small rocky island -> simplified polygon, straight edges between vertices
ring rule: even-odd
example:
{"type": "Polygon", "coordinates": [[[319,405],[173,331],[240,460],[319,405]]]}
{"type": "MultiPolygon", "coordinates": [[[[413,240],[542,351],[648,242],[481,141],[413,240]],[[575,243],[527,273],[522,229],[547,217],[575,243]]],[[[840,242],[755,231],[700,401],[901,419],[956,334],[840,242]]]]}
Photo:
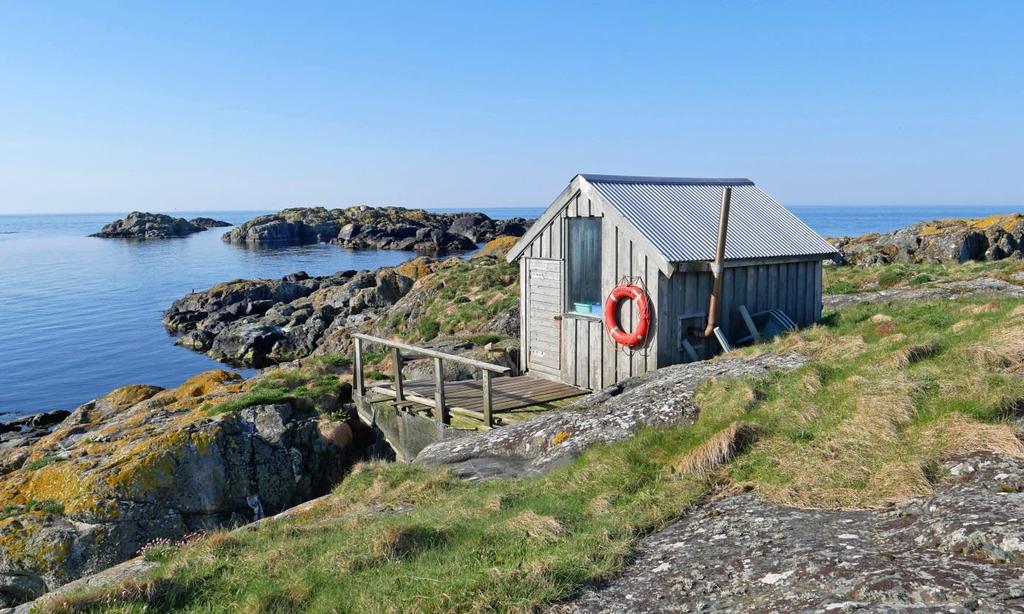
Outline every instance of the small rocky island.
{"type": "Polygon", "coordinates": [[[276,246],[330,243],[353,249],[383,249],[434,252],[466,250],[503,235],[522,236],[532,222],[524,218],[494,220],[482,213],[436,213],[399,207],[378,207],[354,206],[343,209],[328,209],[323,207],[301,208],[289,208],[276,213],[257,217],[240,225],[225,234],[222,240],[234,244],[252,246],[276,246]]]}
{"type": "Polygon", "coordinates": [[[198,217],[191,220],[162,214],[135,211],[128,214],[125,218],[114,221],[106,225],[97,233],[89,236],[103,238],[118,238],[140,240],[162,239],[186,236],[215,227],[229,227],[230,223],[206,217],[198,217]]]}

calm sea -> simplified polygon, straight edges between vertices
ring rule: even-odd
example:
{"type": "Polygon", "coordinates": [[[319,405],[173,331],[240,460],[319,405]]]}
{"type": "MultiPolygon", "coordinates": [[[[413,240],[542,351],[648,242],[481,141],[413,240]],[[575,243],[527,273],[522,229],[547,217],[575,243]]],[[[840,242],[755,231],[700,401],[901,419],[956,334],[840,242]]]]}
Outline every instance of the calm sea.
{"type": "MultiPolygon", "coordinates": [[[[397,264],[414,254],[391,251],[353,251],[329,245],[251,249],[224,244],[219,237],[228,229],[214,229],[185,238],[140,243],[87,237],[119,214],[0,216],[0,415],[29,413],[52,408],[72,408],[119,386],[140,382],[172,387],[200,371],[223,366],[199,354],[177,347],[160,323],[162,311],[181,295],[233,278],[279,277],[300,270],[315,276],[348,269],[364,269],[397,264]]],[[[791,209],[822,234],[838,235],[890,230],[925,218],[978,216],[1014,211],[1013,207],[800,206],[791,209]]],[[[202,215],[239,223],[264,212],[175,212],[188,217],[202,215]]],[[[491,217],[538,216],[542,208],[488,209],[491,217]]]]}

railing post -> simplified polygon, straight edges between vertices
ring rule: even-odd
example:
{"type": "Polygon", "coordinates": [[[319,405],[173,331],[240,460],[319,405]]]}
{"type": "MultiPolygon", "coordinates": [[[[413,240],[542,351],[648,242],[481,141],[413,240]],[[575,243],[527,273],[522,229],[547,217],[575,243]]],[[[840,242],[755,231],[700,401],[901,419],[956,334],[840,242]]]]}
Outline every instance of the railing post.
{"type": "Polygon", "coordinates": [[[442,361],[439,357],[434,357],[435,402],[437,413],[437,418],[439,425],[446,425],[450,424],[450,420],[447,409],[445,400],[443,366],[442,361]]]}
{"type": "Polygon", "coordinates": [[[362,340],[357,337],[354,340],[354,347],[355,355],[353,375],[353,386],[356,398],[361,402],[365,393],[365,389],[363,371],[362,340]]]}
{"type": "Polygon", "coordinates": [[[483,406],[484,422],[488,429],[493,428],[492,409],[492,397],[491,372],[485,369],[482,372],[483,406]]]}
{"type": "Polygon", "coordinates": [[[391,349],[394,374],[394,388],[396,396],[396,401],[400,402],[405,400],[402,373],[403,362],[401,352],[398,348],[393,348],[391,349]]]}

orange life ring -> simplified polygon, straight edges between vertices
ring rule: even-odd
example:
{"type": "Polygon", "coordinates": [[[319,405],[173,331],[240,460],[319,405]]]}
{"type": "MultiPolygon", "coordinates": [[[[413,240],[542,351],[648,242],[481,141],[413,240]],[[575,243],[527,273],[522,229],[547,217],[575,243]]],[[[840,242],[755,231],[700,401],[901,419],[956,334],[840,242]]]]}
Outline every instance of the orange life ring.
{"type": "Polygon", "coordinates": [[[612,289],[606,301],[604,309],[604,321],[612,340],[618,344],[630,347],[638,347],[645,343],[651,325],[651,316],[648,296],[643,289],[634,284],[622,283],[612,289]],[[635,329],[629,333],[625,332],[619,324],[618,311],[619,304],[622,299],[629,299],[637,303],[638,313],[638,321],[635,329]]]}

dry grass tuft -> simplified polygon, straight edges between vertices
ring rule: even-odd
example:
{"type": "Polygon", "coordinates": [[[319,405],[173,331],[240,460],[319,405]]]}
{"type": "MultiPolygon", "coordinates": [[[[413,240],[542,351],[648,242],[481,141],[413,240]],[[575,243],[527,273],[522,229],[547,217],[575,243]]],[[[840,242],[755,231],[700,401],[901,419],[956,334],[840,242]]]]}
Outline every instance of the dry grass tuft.
{"type": "Polygon", "coordinates": [[[908,346],[897,351],[891,356],[891,364],[897,368],[905,368],[910,365],[930,357],[936,354],[939,348],[934,342],[925,342],[918,344],[908,346]]]}
{"type": "Polygon", "coordinates": [[[607,495],[600,495],[591,500],[589,507],[592,514],[599,515],[607,513],[611,508],[611,498],[607,495]]]}
{"type": "Polygon", "coordinates": [[[1013,309],[1008,313],[1008,317],[1015,318],[1024,317],[1024,305],[1019,305],[1013,309]]]}
{"type": "Polygon", "coordinates": [[[979,368],[993,370],[1008,370],[1018,372],[1024,370],[1024,328],[1014,326],[997,330],[990,334],[987,341],[967,348],[967,352],[972,356],[974,364],[979,368]]]}
{"type": "Polygon", "coordinates": [[[563,527],[554,517],[537,514],[530,509],[508,520],[508,524],[510,528],[522,531],[532,538],[550,542],[556,541],[563,531],[563,527]]]}
{"type": "Polygon", "coordinates": [[[38,611],[44,614],[70,614],[79,612],[100,610],[107,606],[117,605],[125,602],[148,603],[167,598],[175,592],[182,590],[181,586],[172,580],[160,578],[154,579],[142,579],[130,578],[121,582],[113,589],[106,588],[89,590],[55,596],[45,600],[32,611],[38,611]]]}
{"type": "Polygon", "coordinates": [[[878,313],[870,316],[870,321],[877,324],[892,322],[893,318],[884,314],[878,313]]]}
{"type": "Polygon", "coordinates": [[[944,457],[970,453],[987,452],[1019,458],[1024,458],[1024,448],[1014,428],[1007,424],[989,424],[983,423],[962,414],[954,413],[944,417],[921,432],[919,442],[924,448],[944,457]]]}
{"type": "Polygon", "coordinates": [[[814,370],[807,370],[800,378],[800,382],[803,388],[809,393],[817,392],[822,387],[822,381],[819,373],[814,370]]]}
{"type": "Polygon", "coordinates": [[[950,328],[951,331],[955,333],[959,333],[966,329],[974,324],[974,321],[969,319],[965,319],[957,322],[953,324],[950,328]]]}
{"type": "Polygon", "coordinates": [[[978,315],[986,313],[990,313],[998,310],[998,305],[991,303],[986,303],[984,304],[963,306],[960,311],[967,314],[978,315]]]}
{"type": "Polygon", "coordinates": [[[729,426],[710,437],[705,441],[688,452],[671,466],[677,471],[700,476],[709,475],[751,444],[756,437],[756,428],[752,425],[740,422],[733,422],[729,426]]]}
{"type": "Polygon", "coordinates": [[[778,351],[783,352],[793,352],[823,360],[831,360],[856,356],[862,353],[867,348],[864,339],[859,335],[836,335],[822,329],[811,329],[812,332],[820,333],[813,336],[802,334],[791,334],[779,342],[778,351]]]}
{"type": "Polygon", "coordinates": [[[874,507],[926,492],[927,481],[919,465],[906,459],[899,451],[906,438],[904,430],[910,423],[915,413],[913,398],[916,388],[905,376],[888,370],[849,376],[835,391],[849,398],[850,414],[839,425],[808,440],[794,440],[779,434],[757,445],[758,453],[776,461],[779,471],[788,478],[777,483],[763,483],[758,486],[760,494],[774,503],[810,508],[861,508],[874,507]]]}
{"type": "Polygon", "coordinates": [[[503,504],[503,497],[499,494],[490,497],[484,504],[484,509],[489,512],[497,512],[502,510],[503,504]]]}

